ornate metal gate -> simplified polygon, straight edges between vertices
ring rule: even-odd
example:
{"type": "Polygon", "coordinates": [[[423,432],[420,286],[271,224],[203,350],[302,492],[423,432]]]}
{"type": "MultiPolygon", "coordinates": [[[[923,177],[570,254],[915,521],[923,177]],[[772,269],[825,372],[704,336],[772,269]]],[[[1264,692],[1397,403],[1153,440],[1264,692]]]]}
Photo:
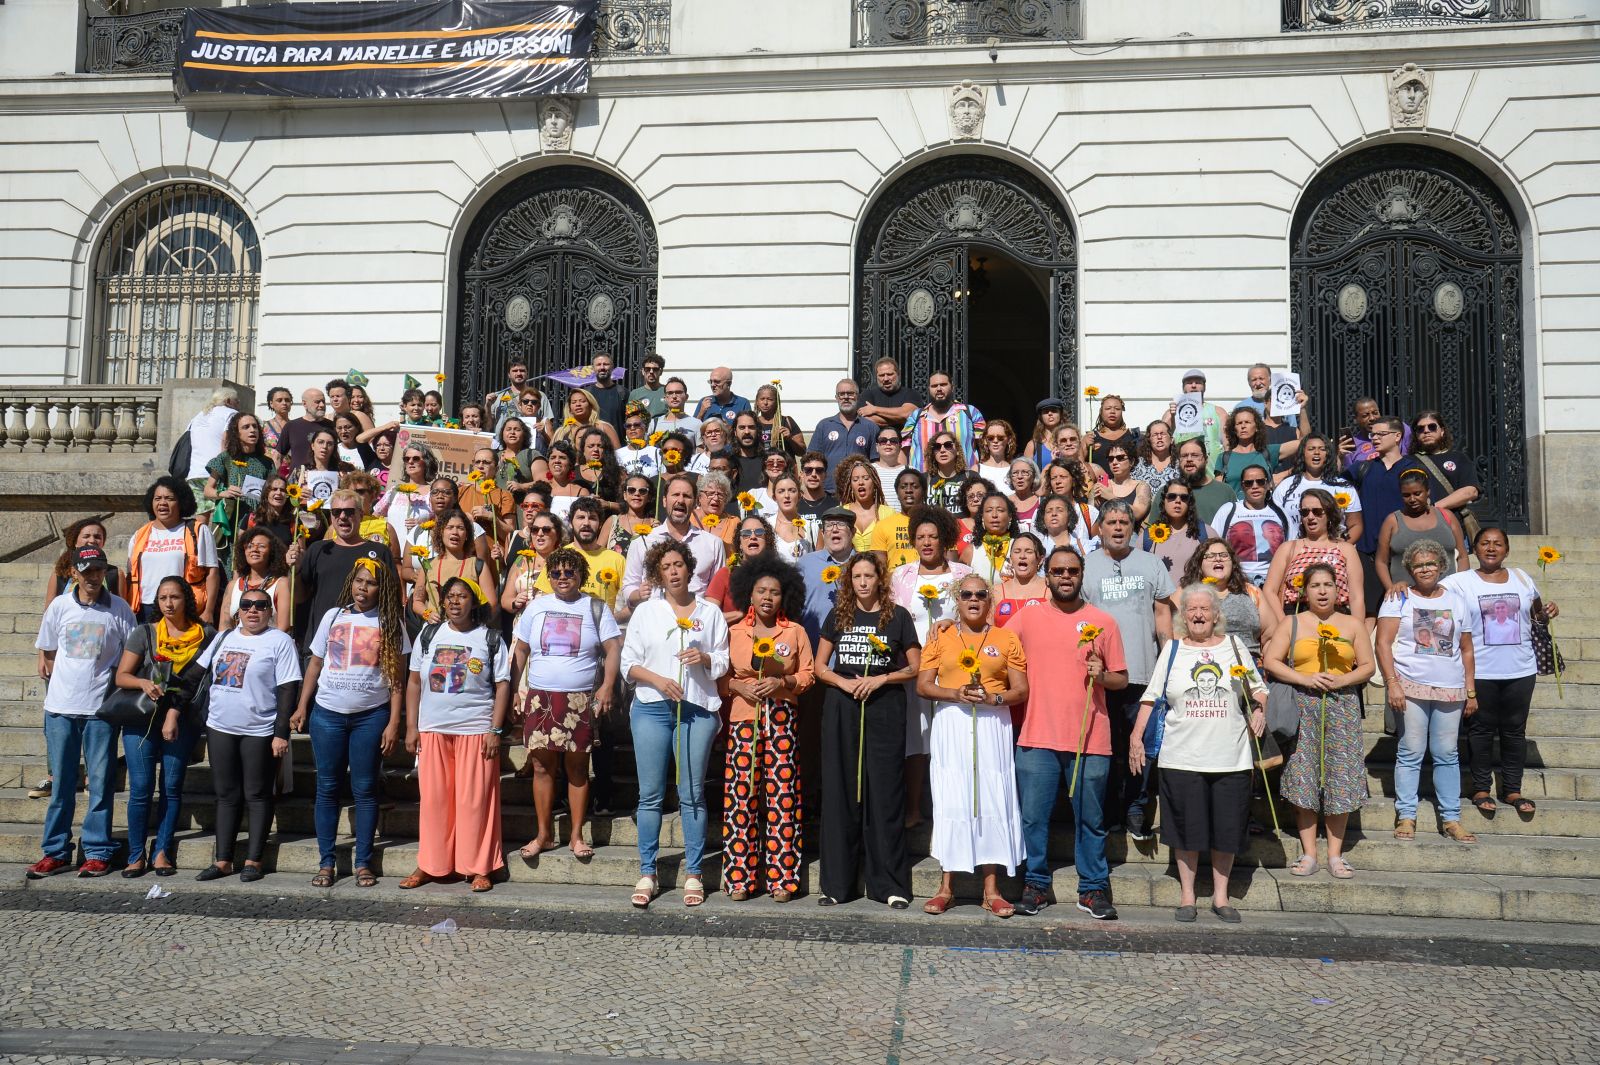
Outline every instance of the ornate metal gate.
{"type": "Polygon", "coordinates": [[[1057,396],[1073,397],[1077,390],[1075,237],[1069,220],[1052,192],[1035,178],[1011,164],[985,156],[960,156],[920,166],[895,183],[877,202],[866,217],[857,251],[858,321],[854,371],[859,380],[871,380],[871,363],[887,354],[900,362],[903,379],[920,386],[934,370],[951,373],[957,397],[970,397],[967,302],[957,294],[967,289],[969,255],[996,247],[1021,262],[1047,271],[1050,278],[1050,380],[1057,396]]]}
{"type": "Polygon", "coordinates": [[[461,257],[455,403],[481,396],[504,380],[512,356],[523,355],[535,376],[583,364],[601,352],[612,354],[617,364],[634,371],[655,342],[658,250],[653,225],[642,201],[620,181],[598,171],[571,165],[534,171],[496,194],[471,224],[461,257]]]}
{"type": "Polygon", "coordinates": [[[1314,424],[1328,433],[1348,423],[1352,403],[1364,394],[1376,397],[1384,411],[1411,418],[1424,408],[1440,410],[1458,448],[1475,461],[1484,501],[1473,508],[1524,532],[1528,526],[1519,232],[1504,197],[1475,169],[1458,158],[1433,149],[1411,146],[1368,150],[1345,159],[1315,178],[1293,220],[1291,358],[1312,397],[1314,424]]]}

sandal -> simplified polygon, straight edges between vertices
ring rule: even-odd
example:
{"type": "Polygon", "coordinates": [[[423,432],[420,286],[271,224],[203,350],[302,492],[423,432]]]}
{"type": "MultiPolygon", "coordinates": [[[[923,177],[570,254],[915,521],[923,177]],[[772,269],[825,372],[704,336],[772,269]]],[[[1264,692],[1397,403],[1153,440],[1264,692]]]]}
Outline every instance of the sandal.
{"type": "Polygon", "coordinates": [[[432,882],[436,879],[420,869],[416,869],[399,883],[398,888],[406,890],[413,889],[432,882]]]}
{"type": "Polygon", "coordinates": [[[1471,803],[1480,813],[1486,816],[1493,816],[1497,808],[1495,800],[1486,792],[1480,792],[1472,796],[1471,803]]]}
{"type": "Polygon", "coordinates": [[[659,885],[657,879],[653,876],[643,876],[636,884],[630,901],[635,908],[645,909],[659,893],[659,885]]]}
{"type": "Polygon", "coordinates": [[[734,888],[726,891],[726,896],[730,901],[737,902],[746,901],[750,896],[750,892],[742,888],[734,888]]]}
{"type": "Polygon", "coordinates": [[[1330,874],[1335,878],[1343,880],[1353,879],[1355,873],[1352,866],[1341,856],[1329,857],[1328,866],[1330,874]]]}
{"type": "Polygon", "coordinates": [[[355,870],[355,878],[358,886],[364,888],[368,888],[376,886],[378,882],[377,876],[368,868],[363,867],[355,870]]]}
{"type": "Polygon", "coordinates": [[[1010,918],[1016,911],[1016,907],[1001,896],[988,896],[982,900],[981,907],[998,918],[1010,918]]]}
{"type": "Polygon", "coordinates": [[[941,893],[928,899],[923,907],[925,913],[931,915],[942,915],[954,902],[953,895],[941,893]]]}
{"type": "Polygon", "coordinates": [[[686,907],[697,907],[704,903],[706,896],[705,888],[701,876],[691,875],[685,879],[683,900],[686,907]]]}
{"type": "Polygon", "coordinates": [[[311,886],[318,888],[330,888],[334,886],[335,880],[335,873],[333,869],[324,867],[320,869],[310,882],[311,886]]]}
{"type": "Polygon", "coordinates": [[[519,855],[525,860],[533,860],[546,850],[553,849],[553,845],[549,846],[542,844],[535,838],[522,846],[519,850],[519,855]]]}
{"type": "Polygon", "coordinates": [[[1442,834],[1453,841],[1464,844],[1475,844],[1479,841],[1474,834],[1464,829],[1460,822],[1452,820],[1444,822],[1441,827],[1442,834]]]}
{"type": "Polygon", "coordinates": [[[1393,834],[1394,839],[1410,841],[1415,840],[1416,823],[1415,818],[1398,818],[1393,834]]]}
{"type": "Polygon", "coordinates": [[[595,849],[579,837],[574,837],[569,846],[575,860],[587,862],[595,856],[595,849]]]}
{"type": "Polygon", "coordinates": [[[475,893],[481,893],[491,891],[494,883],[491,878],[485,874],[476,874],[470,879],[469,886],[471,891],[475,893]]]}
{"type": "Polygon", "coordinates": [[[1308,877],[1316,873],[1319,867],[1316,858],[1308,853],[1300,856],[1289,868],[1291,874],[1298,877],[1308,877]]]}
{"type": "Polygon", "coordinates": [[[771,898],[776,903],[786,903],[792,900],[794,896],[792,892],[781,889],[771,891],[771,898]]]}
{"type": "Polygon", "coordinates": [[[1508,805],[1512,806],[1520,816],[1531,816],[1537,808],[1535,803],[1518,793],[1513,793],[1504,800],[1508,805]]]}

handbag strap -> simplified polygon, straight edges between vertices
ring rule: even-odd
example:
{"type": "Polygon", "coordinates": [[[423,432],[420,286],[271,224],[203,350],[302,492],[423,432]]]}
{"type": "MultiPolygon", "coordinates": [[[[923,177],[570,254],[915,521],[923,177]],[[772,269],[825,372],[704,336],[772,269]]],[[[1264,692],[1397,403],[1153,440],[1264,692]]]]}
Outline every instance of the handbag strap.
{"type": "Polygon", "coordinates": [[[1160,689],[1157,694],[1159,698],[1165,699],[1168,684],[1175,661],[1179,642],[1175,639],[1170,641],[1166,649],[1168,656],[1167,666],[1160,689]]]}

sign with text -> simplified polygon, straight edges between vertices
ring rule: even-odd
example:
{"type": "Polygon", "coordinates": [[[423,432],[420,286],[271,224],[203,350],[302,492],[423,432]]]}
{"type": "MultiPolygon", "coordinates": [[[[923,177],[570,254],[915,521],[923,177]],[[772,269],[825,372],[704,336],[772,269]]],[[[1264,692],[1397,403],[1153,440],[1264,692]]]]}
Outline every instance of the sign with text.
{"type": "MultiPolygon", "coordinates": [[[[406,446],[413,444],[423,444],[438,458],[438,476],[452,478],[463,487],[471,470],[472,455],[479,449],[493,446],[493,434],[418,425],[403,425],[398,429],[390,475],[390,485],[397,485],[404,482],[403,457],[406,446]]],[[[420,485],[425,494],[428,486],[420,485]]]]}
{"type": "Polygon", "coordinates": [[[201,93],[252,94],[293,97],[361,99],[540,96],[584,93],[588,86],[596,0],[555,3],[526,0],[426,0],[422,2],[360,2],[292,3],[186,10],[174,71],[174,90],[179,98],[201,93]]]}

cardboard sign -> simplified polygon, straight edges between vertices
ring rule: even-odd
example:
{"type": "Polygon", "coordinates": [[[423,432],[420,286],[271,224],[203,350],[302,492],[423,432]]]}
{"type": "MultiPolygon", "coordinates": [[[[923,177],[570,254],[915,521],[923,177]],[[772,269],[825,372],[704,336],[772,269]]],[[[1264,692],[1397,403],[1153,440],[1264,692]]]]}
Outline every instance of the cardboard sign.
{"type": "Polygon", "coordinates": [[[1204,435],[1203,416],[1204,394],[1197,392],[1185,392],[1177,396],[1175,400],[1173,435],[1174,441],[1204,435]]]}
{"type": "Polygon", "coordinates": [[[240,487],[242,498],[253,504],[259,504],[265,484],[264,479],[247,473],[242,479],[240,487]]]}
{"type": "Polygon", "coordinates": [[[461,485],[466,484],[474,451],[494,445],[492,433],[419,426],[400,426],[397,432],[390,475],[390,484],[395,485],[404,481],[403,452],[410,443],[420,443],[428,448],[439,460],[438,475],[451,478],[461,485]]]}

